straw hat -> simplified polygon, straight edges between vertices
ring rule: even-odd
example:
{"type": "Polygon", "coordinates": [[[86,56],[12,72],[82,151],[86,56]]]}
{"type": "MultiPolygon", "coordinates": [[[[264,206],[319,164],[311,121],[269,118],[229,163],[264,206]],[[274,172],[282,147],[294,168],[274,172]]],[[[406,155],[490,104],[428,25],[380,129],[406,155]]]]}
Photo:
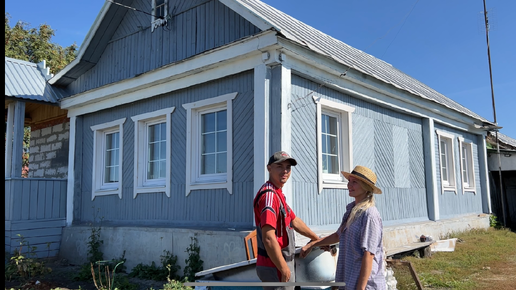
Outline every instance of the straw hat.
{"type": "Polygon", "coordinates": [[[383,193],[382,192],[379,188],[375,186],[377,179],[376,175],[372,170],[368,168],[363,166],[357,165],[353,170],[351,173],[341,171],[345,178],[349,180],[349,177],[352,176],[364,182],[369,185],[373,188],[373,193],[379,194],[383,193]]]}

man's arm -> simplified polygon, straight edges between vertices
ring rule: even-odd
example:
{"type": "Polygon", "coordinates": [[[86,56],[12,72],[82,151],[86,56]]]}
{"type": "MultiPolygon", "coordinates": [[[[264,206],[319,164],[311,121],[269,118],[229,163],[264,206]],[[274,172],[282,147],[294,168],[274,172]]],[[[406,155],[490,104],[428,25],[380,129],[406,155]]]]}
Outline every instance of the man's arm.
{"type": "Polygon", "coordinates": [[[279,271],[282,275],[281,282],[285,282],[289,281],[291,274],[290,270],[285,260],[282,255],[280,246],[276,238],[275,230],[272,226],[268,225],[264,225],[261,230],[262,230],[262,235],[263,243],[269,257],[279,271]]]}
{"type": "Polygon", "coordinates": [[[304,236],[309,238],[314,241],[319,239],[319,237],[302,221],[299,217],[295,217],[295,218],[291,223],[294,230],[304,236]]]}

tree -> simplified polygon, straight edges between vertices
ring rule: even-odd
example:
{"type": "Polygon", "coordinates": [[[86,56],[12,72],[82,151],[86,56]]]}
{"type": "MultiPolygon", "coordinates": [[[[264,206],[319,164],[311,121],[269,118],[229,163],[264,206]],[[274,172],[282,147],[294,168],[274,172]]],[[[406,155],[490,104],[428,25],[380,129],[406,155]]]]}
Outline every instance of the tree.
{"type": "Polygon", "coordinates": [[[11,17],[9,13],[5,12],[5,56],[17,59],[29,61],[29,62],[38,63],[45,59],[48,68],[50,68],[50,73],[55,74],[64,68],[68,64],[75,59],[78,46],[74,43],[69,46],[64,48],[58,44],[52,43],[51,39],[55,34],[53,29],[48,24],[42,24],[37,28],[28,28],[29,24],[19,20],[13,28],[8,24],[11,17]]]}

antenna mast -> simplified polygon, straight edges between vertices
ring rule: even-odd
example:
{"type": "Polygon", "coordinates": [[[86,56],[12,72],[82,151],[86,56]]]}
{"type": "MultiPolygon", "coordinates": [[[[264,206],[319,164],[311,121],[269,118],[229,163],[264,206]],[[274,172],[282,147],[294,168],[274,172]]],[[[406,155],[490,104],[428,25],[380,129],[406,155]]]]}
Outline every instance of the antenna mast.
{"type": "MultiPolygon", "coordinates": [[[[483,0],[484,12],[485,23],[486,31],[487,51],[489,66],[490,82],[491,86],[492,106],[493,108],[494,122],[497,127],[497,121],[495,103],[494,90],[493,85],[492,70],[490,53],[489,36],[489,28],[486,4],[485,0],[483,0]]],[[[498,132],[498,128],[495,129],[495,134],[497,149],[498,161],[499,183],[501,202],[503,221],[503,226],[506,227],[505,210],[503,193],[501,165],[501,159],[499,145],[498,132]]]]}

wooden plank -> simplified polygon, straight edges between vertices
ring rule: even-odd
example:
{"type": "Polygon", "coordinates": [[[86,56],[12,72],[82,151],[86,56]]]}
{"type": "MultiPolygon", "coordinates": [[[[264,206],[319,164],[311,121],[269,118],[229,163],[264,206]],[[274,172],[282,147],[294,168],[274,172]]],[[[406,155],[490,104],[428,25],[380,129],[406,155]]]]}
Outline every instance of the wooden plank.
{"type": "Polygon", "coordinates": [[[435,241],[430,241],[428,242],[418,242],[400,246],[392,248],[386,249],[386,257],[392,256],[396,254],[412,251],[427,247],[435,241]]]}
{"type": "Polygon", "coordinates": [[[37,220],[31,220],[19,221],[11,222],[9,226],[10,230],[16,231],[21,230],[39,229],[44,228],[49,228],[64,227],[66,224],[65,218],[61,218],[59,219],[37,220]]]}

